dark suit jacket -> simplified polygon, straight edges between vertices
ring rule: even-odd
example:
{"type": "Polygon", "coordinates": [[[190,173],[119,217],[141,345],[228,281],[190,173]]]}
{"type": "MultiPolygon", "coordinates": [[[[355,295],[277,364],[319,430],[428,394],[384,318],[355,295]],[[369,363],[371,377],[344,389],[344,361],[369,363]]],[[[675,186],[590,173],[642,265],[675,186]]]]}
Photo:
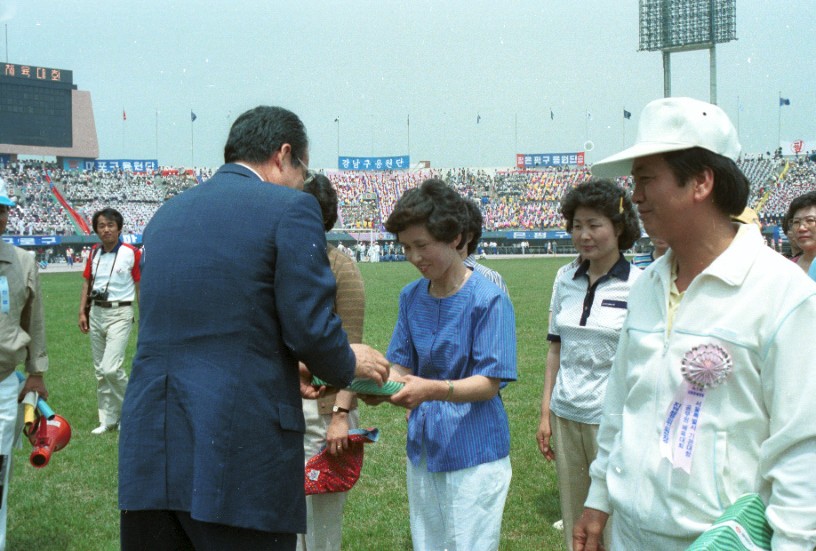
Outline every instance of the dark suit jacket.
{"type": "Polygon", "coordinates": [[[309,194],[261,181],[253,172],[237,164],[226,164],[209,180],[170,200],[158,210],[144,232],[145,255],[142,270],[138,346],[122,412],[119,460],[119,507],[124,510],[165,509],[187,511],[197,520],[275,532],[305,532],[303,449],[304,423],[298,385],[297,359],[307,363],[318,377],[342,386],[353,378],[355,359],[333,308],[335,283],[327,258],[321,215],[316,200],[309,194]]]}

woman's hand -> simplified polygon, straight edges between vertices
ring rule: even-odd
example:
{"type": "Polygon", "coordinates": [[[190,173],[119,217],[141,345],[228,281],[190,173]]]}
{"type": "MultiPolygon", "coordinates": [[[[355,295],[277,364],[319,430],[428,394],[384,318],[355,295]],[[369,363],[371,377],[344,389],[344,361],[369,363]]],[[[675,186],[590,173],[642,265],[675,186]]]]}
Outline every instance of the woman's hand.
{"type": "Polygon", "coordinates": [[[552,433],[550,424],[549,415],[542,415],[537,432],[536,437],[538,444],[539,450],[549,462],[555,460],[555,455],[554,450],[551,446],[551,439],[552,433]]]}
{"type": "Polygon", "coordinates": [[[348,437],[349,433],[349,429],[348,414],[343,412],[332,413],[332,419],[327,431],[326,438],[327,446],[330,454],[335,455],[341,454],[348,449],[349,445],[348,437]]]}
{"type": "MultiPolygon", "coordinates": [[[[439,399],[440,389],[442,384],[447,390],[447,384],[443,381],[426,379],[411,375],[405,375],[397,379],[391,379],[405,383],[405,386],[391,397],[390,401],[394,404],[409,409],[413,409],[423,402],[435,399],[439,399]]],[[[446,390],[442,390],[441,394],[444,395],[446,390]]]]}

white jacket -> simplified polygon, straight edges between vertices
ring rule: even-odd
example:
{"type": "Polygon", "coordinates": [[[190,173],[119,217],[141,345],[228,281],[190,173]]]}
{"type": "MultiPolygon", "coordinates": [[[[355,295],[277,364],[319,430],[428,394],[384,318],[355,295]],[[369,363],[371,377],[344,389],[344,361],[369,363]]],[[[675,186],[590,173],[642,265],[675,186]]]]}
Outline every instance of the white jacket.
{"type": "Polygon", "coordinates": [[[684,549],[742,494],[758,491],[766,501],[768,518],[774,530],[773,549],[812,549],[816,543],[816,373],[816,285],[796,265],[766,247],[756,226],[744,225],[726,251],[692,281],[678,307],[671,333],[666,335],[667,304],[671,282],[671,252],[649,267],[631,289],[628,314],[610,376],[599,435],[599,452],[590,469],[592,482],[586,506],[623,516],[627,523],[642,527],[641,541],[617,542],[620,549],[648,549],[657,540],[667,549],[684,549]],[[720,386],[708,389],[700,415],[690,475],[660,456],[659,443],[669,405],[684,380],[680,370],[682,357],[693,347],[712,343],[725,349],[733,360],[733,372],[720,386]]]}

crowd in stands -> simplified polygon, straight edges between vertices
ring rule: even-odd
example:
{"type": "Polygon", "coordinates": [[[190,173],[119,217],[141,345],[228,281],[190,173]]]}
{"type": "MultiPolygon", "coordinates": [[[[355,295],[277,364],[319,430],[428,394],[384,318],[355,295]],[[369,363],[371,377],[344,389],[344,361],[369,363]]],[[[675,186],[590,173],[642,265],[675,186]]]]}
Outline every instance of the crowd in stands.
{"type": "Polygon", "coordinates": [[[798,160],[784,163],[781,172],[781,179],[773,179],[767,184],[763,194],[758,200],[761,207],[759,211],[763,224],[779,224],[786,213],[791,202],[795,198],[807,192],[816,190],[816,162],[803,158],[798,160]]]}
{"type": "MultiPolygon", "coordinates": [[[[340,214],[337,229],[381,231],[398,198],[407,190],[432,177],[443,179],[461,194],[476,201],[482,208],[486,231],[507,230],[537,230],[563,227],[559,202],[566,191],[591,177],[589,168],[564,166],[533,171],[483,169],[426,169],[396,172],[326,172],[338,191],[340,214]]],[[[108,206],[118,209],[125,217],[125,233],[139,233],[164,201],[211,176],[213,170],[202,170],[195,176],[166,171],[164,175],[122,172],[65,171],[46,165],[53,184],[74,211],[89,224],[95,210],[108,206]]],[[[9,233],[21,235],[64,235],[80,232],[71,214],[57,199],[45,177],[42,162],[0,168],[0,176],[9,184],[9,191],[19,203],[10,213],[9,233]]],[[[816,162],[805,157],[789,160],[768,154],[742,158],[738,164],[752,183],[749,205],[757,210],[764,224],[778,224],[793,198],[816,188],[816,162]]],[[[620,183],[631,189],[631,178],[623,178],[620,183]]]]}
{"type": "Polygon", "coordinates": [[[9,211],[8,233],[19,235],[68,235],[75,232],[75,228],[70,217],[63,207],[56,200],[50,190],[48,182],[42,177],[41,166],[20,165],[7,168],[0,168],[0,177],[6,182],[10,196],[18,205],[9,211]]]}
{"type": "MultiPolygon", "coordinates": [[[[183,174],[162,175],[126,172],[66,171],[40,163],[19,163],[0,169],[0,175],[9,187],[9,192],[19,205],[10,211],[9,233],[20,235],[63,235],[81,232],[71,214],[58,200],[51,187],[53,185],[76,213],[90,226],[93,213],[104,207],[112,207],[120,211],[125,219],[124,233],[140,233],[155,212],[165,200],[196,184],[199,179],[183,174]],[[45,177],[46,170],[49,178],[45,177]]],[[[212,171],[204,171],[200,174],[205,180],[212,171]]]]}

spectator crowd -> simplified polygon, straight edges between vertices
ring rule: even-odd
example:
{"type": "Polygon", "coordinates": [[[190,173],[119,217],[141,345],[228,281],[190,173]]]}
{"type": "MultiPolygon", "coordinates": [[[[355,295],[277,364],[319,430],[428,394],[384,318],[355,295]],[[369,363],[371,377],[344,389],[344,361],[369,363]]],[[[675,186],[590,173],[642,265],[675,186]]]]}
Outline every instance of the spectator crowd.
{"type": "MultiPolygon", "coordinates": [[[[486,231],[517,230],[539,230],[564,227],[559,207],[564,194],[589,178],[589,167],[561,166],[532,171],[509,169],[474,169],[468,168],[373,172],[327,171],[327,175],[337,189],[339,205],[338,229],[379,232],[402,194],[429,178],[441,178],[463,196],[476,201],[481,207],[486,231]]],[[[125,217],[124,233],[140,233],[163,202],[211,176],[212,170],[202,169],[197,176],[169,171],[164,174],[121,172],[68,171],[46,166],[56,193],[46,178],[41,163],[17,163],[0,170],[0,174],[19,205],[10,212],[9,233],[20,235],[68,235],[81,232],[72,215],[59,200],[58,193],[86,224],[94,212],[105,207],[113,207],[125,217]]],[[[806,157],[788,161],[777,155],[744,156],[738,164],[751,182],[749,205],[756,210],[764,226],[779,224],[792,198],[816,189],[816,163],[806,157]]],[[[631,189],[631,178],[618,179],[624,187],[631,189]]]]}

